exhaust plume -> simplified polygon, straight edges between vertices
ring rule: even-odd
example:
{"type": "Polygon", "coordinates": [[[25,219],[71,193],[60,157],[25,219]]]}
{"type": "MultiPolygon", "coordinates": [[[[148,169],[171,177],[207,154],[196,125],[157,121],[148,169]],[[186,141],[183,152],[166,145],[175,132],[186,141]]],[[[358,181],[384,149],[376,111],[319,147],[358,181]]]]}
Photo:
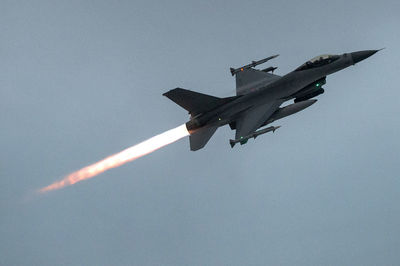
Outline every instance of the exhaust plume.
{"type": "Polygon", "coordinates": [[[41,193],[62,188],[93,177],[108,170],[122,165],[130,161],[132,161],[150,153],[176,141],[184,137],[189,135],[185,124],[162,133],[140,143],[108,157],[102,160],[81,169],[68,175],[63,179],[41,189],[38,191],[41,193]]]}

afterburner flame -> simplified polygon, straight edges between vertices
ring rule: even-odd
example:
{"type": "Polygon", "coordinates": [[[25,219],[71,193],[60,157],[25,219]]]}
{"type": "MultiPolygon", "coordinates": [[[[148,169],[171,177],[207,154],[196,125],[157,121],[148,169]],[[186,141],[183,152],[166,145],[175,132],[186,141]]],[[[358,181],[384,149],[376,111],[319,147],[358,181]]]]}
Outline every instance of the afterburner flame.
{"type": "Polygon", "coordinates": [[[39,190],[41,193],[62,188],[93,177],[112,168],[117,167],[141,157],[176,141],[184,137],[189,135],[185,124],[155,136],[136,145],[119,152],[91,165],[85,167],[77,171],[70,174],[63,179],[39,190]]]}

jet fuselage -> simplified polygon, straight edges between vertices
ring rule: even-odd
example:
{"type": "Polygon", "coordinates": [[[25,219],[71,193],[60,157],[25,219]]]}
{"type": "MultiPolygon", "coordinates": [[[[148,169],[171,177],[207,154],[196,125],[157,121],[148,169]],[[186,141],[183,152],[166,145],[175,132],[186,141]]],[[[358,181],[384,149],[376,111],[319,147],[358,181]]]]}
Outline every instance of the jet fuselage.
{"type": "Polygon", "coordinates": [[[192,151],[199,150],[205,146],[218,127],[229,124],[230,128],[235,131],[235,139],[230,141],[232,148],[235,143],[245,144],[248,139],[269,132],[278,127],[270,127],[269,130],[261,128],[281,118],[291,115],[307,108],[317,101],[315,97],[325,92],[322,87],[326,82],[326,76],[355,64],[375,54],[378,50],[366,50],[338,55],[327,54],[314,57],[288,74],[281,76],[268,72],[273,71],[276,67],[271,67],[259,70],[254,67],[278,56],[274,55],[238,68],[230,68],[231,74],[236,78],[236,96],[221,98],[181,88],[175,88],[163,94],[189,112],[191,119],[186,123],[186,127],[189,132],[190,147],[192,151]],[[294,103],[281,107],[282,103],[294,99],[294,103]]]}
{"type": "Polygon", "coordinates": [[[215,109],[198,115],[192,118],[187,124],[189,130],[194,130],[201,127],[214,126],[222,126],[230,123],[235,120],[236,116],[242,112],[252,107],[264,104],[270,100],[268,99],[281,99],[282,103],[291,98],[290,96],[301,90],[308,85],[328,75],[348,67],[354,64],[354,61],[351,54],[344,53],[340,58],[329,64],[320,67],[303,70],[295,70],[283,76],[277,80],[264,86],[256,84],[258,88],[251,92],[242,96],[215,109]]]}

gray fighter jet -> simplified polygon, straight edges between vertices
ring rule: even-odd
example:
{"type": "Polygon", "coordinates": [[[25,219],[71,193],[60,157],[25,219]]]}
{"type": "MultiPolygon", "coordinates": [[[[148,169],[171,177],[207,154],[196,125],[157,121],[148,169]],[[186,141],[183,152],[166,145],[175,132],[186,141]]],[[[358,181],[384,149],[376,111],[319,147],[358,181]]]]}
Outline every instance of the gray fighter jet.
{"type": "Polygon", "coordinates": [[[254,67],[278,56],[276,55],[257,61],[239,68],[231,68],[230,72],[236,79],[236,96],[220,98],[180,88],[173,89],[163,94],[170,99],[188,111],[191,117],[186,126],[190,134],[190,149],[194,151],[203,148],[219,126],[229,124],[231,129],[236,131],[235,139],[229,141],[232,147],[237,143],[244,144],[251,138],[274,130],[279,127],[270,127],[265,129],[257,130],[279,119],[300,111],[314,104],[317,100],[312,98],[324,93],[322,86],[326,83],[326,76],[355,64],[375,54],[378,50],[366,50],[339,55],[320,55],[308,61],[293,71],[283,76],[276,75],[272,73],[277,67],[270,67],[260,70],[254,69],[254,67]],[[281,107],[282,103],[294,99],[294,103],[281,107]]]}

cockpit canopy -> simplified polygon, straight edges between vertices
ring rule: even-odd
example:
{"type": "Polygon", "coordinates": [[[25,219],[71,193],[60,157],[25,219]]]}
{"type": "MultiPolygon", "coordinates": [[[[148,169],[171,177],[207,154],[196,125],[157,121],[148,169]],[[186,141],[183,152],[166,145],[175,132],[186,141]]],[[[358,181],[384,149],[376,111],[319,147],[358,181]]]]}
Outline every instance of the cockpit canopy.
{"type": "Polygon", "coordinates": [[[340,58],[340,56],[338,55],[333,55],[325,54],[313,58],[302,65],[295,70],[296,71],[300,71],[318,67],[328,64],[340,58]]]}

